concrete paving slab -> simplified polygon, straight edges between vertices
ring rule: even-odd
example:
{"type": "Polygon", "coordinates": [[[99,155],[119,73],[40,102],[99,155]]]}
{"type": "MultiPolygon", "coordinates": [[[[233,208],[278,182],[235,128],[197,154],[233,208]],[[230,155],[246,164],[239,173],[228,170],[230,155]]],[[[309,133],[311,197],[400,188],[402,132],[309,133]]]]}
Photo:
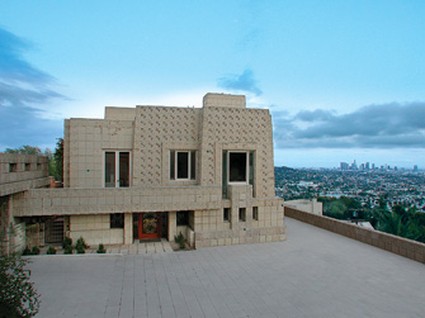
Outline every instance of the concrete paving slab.
{"type": "Polygon", "coordinates": [[[208,248],[192,251],[130,255],[103,254],[35,256],[31,258],[32,279],[42,296],[39,317],[267,317],[422,317],[425,310],[425,268],[422,264],[321,229],[287,218],[288,240],[283,242],[208,248]]]}

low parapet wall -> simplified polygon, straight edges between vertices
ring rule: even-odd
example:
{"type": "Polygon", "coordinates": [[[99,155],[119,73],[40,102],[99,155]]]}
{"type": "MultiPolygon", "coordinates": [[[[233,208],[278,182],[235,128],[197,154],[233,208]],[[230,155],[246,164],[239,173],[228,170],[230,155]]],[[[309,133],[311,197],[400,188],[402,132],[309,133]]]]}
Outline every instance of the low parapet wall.
{"type": "Polygon", "coordinates": [[[372,230],[360,227],[354,224],[348,223],[325,216],[320,216],[287,207],[285,207],[285,216],[293,218],[301,221],[327,230],[356,240],[394,253],[411,259],[420,262],[425,263],[425,244],[411,240],[374,230],[372,230]]]}

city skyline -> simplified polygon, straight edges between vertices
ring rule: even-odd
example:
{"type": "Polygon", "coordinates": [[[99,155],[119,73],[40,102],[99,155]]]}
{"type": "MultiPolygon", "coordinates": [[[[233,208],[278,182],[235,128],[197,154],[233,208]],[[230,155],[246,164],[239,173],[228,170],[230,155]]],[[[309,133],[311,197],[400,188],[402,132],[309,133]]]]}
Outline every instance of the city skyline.
{"type": "Polygon", "coordinates": [[[200,107],[200,101],[206,92],[219,92],[247,95],[247,107],[268,107],[272,115],[274,128],[274,157],[276,166],[331,168],[348,157],[361,161],[382,162],[391,166],[410,168],[414,166],[425,167],[425,59],[425,3],[418,1],[355,1],[333,2],[287,1],[283,2],[219,1],[198,3],[165,1],[160,3],[132,1],[121,4],[111,1],[83,1],[40,2],[3,0],[0,8],[0,151],[25,145],[54,148],[57,138],[63,137],[63,119],[74,117],[102,118],[104,106],[166,105],[200,107]]]}

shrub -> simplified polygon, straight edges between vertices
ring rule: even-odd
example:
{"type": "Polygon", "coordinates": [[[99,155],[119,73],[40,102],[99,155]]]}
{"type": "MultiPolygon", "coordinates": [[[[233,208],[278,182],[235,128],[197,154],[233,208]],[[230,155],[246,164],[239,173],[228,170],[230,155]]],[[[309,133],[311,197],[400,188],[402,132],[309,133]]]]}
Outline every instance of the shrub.
{"type": "Polygon", "coordinates": [[[26,256],[27,255],[32,255],[32,253],[28,246],[26,246],[22,253],[22,255],[26,256]]]}
{"type": "Polygon", "coordinates": [[[99,244],[97,251],[97,253],[102,254],[106,253],[106,250],[103,244],[101,244],[103,243],[99,244]]]}
{"type": "Polygon", "coordinates": [[[78,254],[83,254],[85,253],[85,249],[89,247],[86,243],[84,239],[81,237],[77,240],[75,248],[78,254]]]}
{"type": "Polygon", "coordinates": [[[179,245],[180,249],[184,249],[185,247],[185,239],[182,233],[180,231],[179,235],[175,236],[174,239],[175,237],[175,242],[179,245]]]}
{"type": "Polygon", "coordinates": [[[72,246],[72,239],[68,237],[65,237],[63,241],[62,246],[65,250],[67,246],[72,246]]]}
{"type": "Polygon", "coordinates": [[[40,253],[40,248],[36,246],[34,246],[31,251],[31,255],[39,255],[40,253]]]}
{"type": "Polygon", "coordinates": [[[73,249],[72,245],[69,245],[65,246],[64,250],[64,254],[71,254],[73,253],[73,249]]]}
{"type": "Polygon", "coordinates": [[[52,246],[49,246],[48,251],[47,249],[47,254],[51,255],[56,254],[56,248],[52,246]]]}
{"type": "Polygon", "coordinates": [[[31,272],[25,269],[28,262],[29,261],[16,255],[12,255],[8,256],[0,256],[0,317],[34,317],[38,312],[40,304],[39,295],[36,290],[33,283],[29,280],[31,272]]]}
{"type": "Polygon", "coordinates": [[[85,248],[83,246],[79,245],[75,247],[77,254],[84,254],[85,252],[85,248]]]}

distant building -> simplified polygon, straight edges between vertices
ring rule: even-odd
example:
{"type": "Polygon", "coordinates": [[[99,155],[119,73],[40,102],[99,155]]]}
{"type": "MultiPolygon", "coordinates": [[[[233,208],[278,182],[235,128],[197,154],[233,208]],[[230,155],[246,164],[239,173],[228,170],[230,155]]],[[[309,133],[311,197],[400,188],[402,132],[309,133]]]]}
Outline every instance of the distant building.
{"type": "Polygon", "coordinates": [[[285,240],[282,199],[275,197],[272,128],[272,123],[269,110],[246,108],[245,96],[208,93],[203,100],[203,108],[140,106],[133,108],[106,107],[104,119],[70,119],[65,121],[64,150],[64,189],[28,189],[14,202],[12,214],[17,223],[32,222],[39,224],[40,231],[28,235],[45,239],[47,234],[40,229],[46,229],[49,223],[63,236],[57,236],[57,242],[65,235],[75,240],[82,236],[88,244],[130,244],[138,240],[166,239],[172,241],[180,232],[194,248],[222,245],[285,240]]]}
{"type": "Polygon", "coordinates": [[[341,162],[340,165],[340,169],[343,170],[348,170],[349,168],[349,164],[345,162],[341,162]]]}

